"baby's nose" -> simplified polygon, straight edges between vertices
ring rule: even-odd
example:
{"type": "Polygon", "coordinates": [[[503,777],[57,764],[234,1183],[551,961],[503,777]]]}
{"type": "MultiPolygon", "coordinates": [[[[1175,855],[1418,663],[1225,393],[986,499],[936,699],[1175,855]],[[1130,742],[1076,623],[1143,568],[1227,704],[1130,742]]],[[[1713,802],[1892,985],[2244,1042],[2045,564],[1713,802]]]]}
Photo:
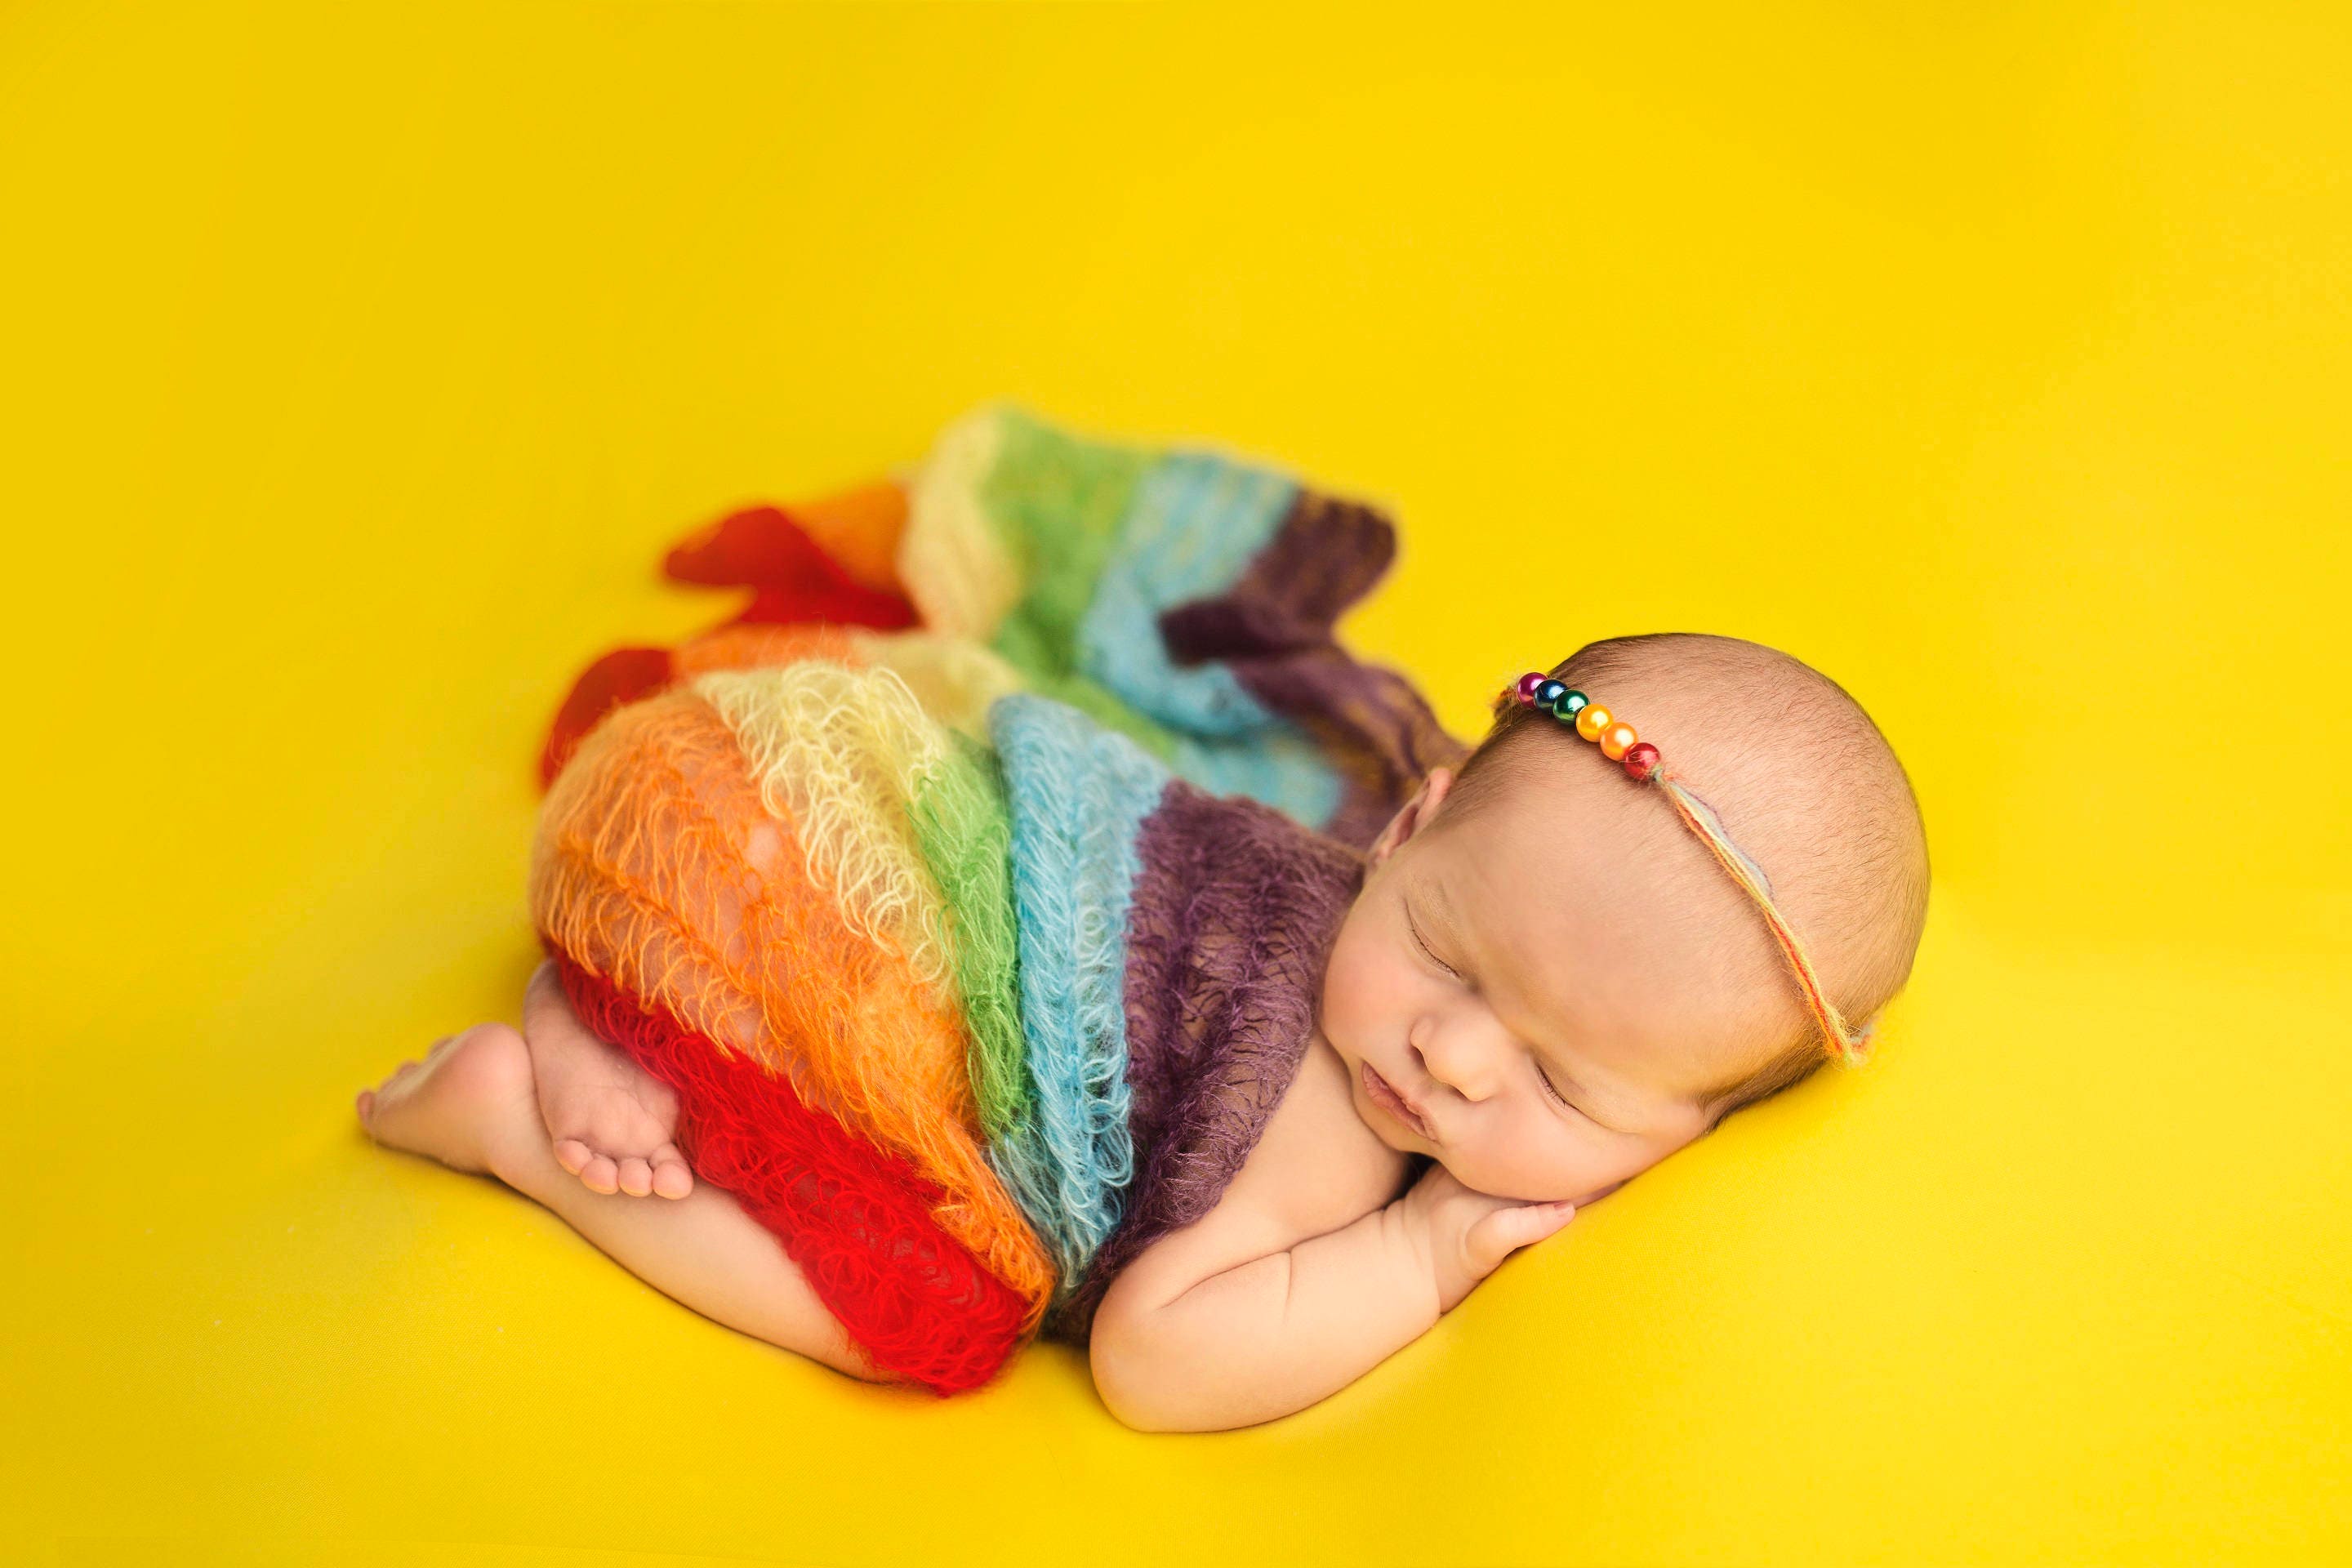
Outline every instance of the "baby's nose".
{"type": "Polygon", "coordinates": [[[1483,1100],[1495,1092],[1499,1070],[1498,1054],[1466,1037],[1466,1031],[1453,1031],[1442,1037],[1433,1033],[1424,1044],[1411,1045],[1411,1052],[1428,1077],[1472,1101],[1483,1100]]]}

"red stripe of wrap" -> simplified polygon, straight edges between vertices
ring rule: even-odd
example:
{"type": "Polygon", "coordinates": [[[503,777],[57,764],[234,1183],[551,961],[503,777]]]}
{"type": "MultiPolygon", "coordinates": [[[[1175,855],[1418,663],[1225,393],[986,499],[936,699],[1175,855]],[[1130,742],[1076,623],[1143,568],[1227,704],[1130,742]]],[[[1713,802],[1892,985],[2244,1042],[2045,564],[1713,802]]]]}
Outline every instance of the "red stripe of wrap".
{"type": "Polygon", "coordinates": [[[882,1372],[946,1395],[988,1383],[1019,1345],[1025,1301],[929,1217],[940,1190],[906,1161],[863,1140],[801,1100],[784,1079],[683,1025],[666,1009],[648,1008],[606,979],[588,973],[541,933],[575,1012],[590,1030],[624,1048],[642,1068],[677,1091],[682,1107],[675,1139],[697,1176],[728,1192],[780,1242],[822,1301],[882,1372]]]}

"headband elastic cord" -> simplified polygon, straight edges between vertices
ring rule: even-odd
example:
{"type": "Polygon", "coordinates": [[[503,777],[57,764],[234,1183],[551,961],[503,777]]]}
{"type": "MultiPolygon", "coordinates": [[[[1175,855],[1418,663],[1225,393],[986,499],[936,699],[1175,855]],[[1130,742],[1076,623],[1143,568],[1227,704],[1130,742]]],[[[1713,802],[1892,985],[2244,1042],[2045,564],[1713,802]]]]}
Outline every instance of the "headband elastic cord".
{"type": "Polygon", "coordinates": [[[1598,742],[1605,756],[1622,763],[1632,780],[1662,787],[1679,818],[1704,844],[1759,910],[1794,973],[1806,1004],[1820,1026],[1832,1055],[1846,1067],[1857,1068],[1867,1062],[1878,1022],[1874,1018],[1852,1030],[1828,994],[1801,938],[1774,903],[1769,880],[1760,867],[1733,843],[1716,813],[1666,768],[1655,744],[1641,742],[1631,725],[1615,721],[1611,711],[1541,671],[1530,671],[1505,691],[1505,699],[1547,711],[1572,726],[1580,737],[1598,742]]]}
{"type": "Polygon", "coordinates": [[[1852,1031],[1822,985],[1802,941],[1776,907],[1760,868],[1730,840],[1712,811],[1662,766],[1651,775],[1651,781],[1662,785],[1681,820],[1704,841],[1717,860],[1756,903],[1793,970],[1800,987],[1832,1052],[1845,1066],[1857,1068],[1866,1063],[1876,1027],[1875,1019],[1852,1031]]]}

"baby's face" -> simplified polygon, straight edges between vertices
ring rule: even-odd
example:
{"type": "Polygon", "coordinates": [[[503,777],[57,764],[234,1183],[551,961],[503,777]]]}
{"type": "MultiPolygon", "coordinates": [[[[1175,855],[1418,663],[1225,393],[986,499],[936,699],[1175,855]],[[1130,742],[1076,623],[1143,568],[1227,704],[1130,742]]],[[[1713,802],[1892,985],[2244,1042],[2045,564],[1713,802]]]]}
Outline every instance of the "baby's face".
{"type": "Polygon", "coordinates": [[[1320,1029],[1349,1071],[1357,1113],[1393,1150],[1432,1155],[1467,1187],[1500,1197],[1588,1202],[1687,1144],[1706,1129],[1700,1096],[1770,1049],[1756,1038],[1756,1003],[1724,977],[1738,968],[1707,951],[1705,926],[1658,889],[1663,879],[1624,845],[1625,831],[1540,789],[1507,788],[1457,827],[1431,820],[1452,782],[1441,768],[1370,848],[1371,867],[1334,943],[1323,982],[1320,1029]],[[1412,1109],[1402,1115],[1386,1104],[1374,1073],[1412,1109]]]}

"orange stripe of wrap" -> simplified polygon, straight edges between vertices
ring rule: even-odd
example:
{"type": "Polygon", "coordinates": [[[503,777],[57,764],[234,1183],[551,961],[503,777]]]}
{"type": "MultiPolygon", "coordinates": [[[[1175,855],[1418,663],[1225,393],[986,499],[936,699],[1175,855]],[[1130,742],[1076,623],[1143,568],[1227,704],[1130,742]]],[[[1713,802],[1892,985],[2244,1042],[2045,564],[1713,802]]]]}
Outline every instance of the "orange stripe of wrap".
{"type": "Polygon", "coordinates": [[[698,695],[680,687],[619,711],[589,736],[549,792],[533,849],[530,900],[533,922],[582,965],[718,1044],[784,1076],[802,1100],[912,1163],[941,1189],[933,1219],[1027,1302],[1024,1333],[1040,1322],[1055,1281],[1046,1252],[988,1164],[965,1065],[968,1039],[957,1013],[921,984],[903,952],[878,945],[846,924],[833,899],[814,882],[791,824],[770,815],[727,724],[698,695]]]}

